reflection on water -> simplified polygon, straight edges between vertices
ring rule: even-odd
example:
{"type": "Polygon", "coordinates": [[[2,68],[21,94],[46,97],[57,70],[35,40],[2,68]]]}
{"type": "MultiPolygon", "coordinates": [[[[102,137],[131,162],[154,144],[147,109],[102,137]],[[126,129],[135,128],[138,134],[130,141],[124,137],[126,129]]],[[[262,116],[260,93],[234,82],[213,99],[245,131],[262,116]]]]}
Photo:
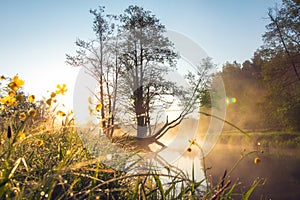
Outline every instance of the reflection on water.
{"type": "MultiPolygon", "coordinates": [[[[267,179],[264,185],[257,187],[250,199],[253,199],[276,199],[299,199],[300,195],[300,173],[299,169],[300,165],[300,150],[272,150],[259,155],[262,161],[258,164],[254,164],[253,160],[258,154],[253,154],[243,160],[233,172],[230,177],[233,182],[238,181],[247,188],[240,187],[241,190],[249,188],[249,187],[257,177],[263,178],[267,179]]],[[[208,171],[208,174],[212,176],[213,182],[217,183],[222,176],[225,169],[230,170],[234,164],[240,157],[243,150],[241,147],[224,145],[218,145],[206,158],[206,163],[207,167],[212,167],[212,169],[208,171]]]]}

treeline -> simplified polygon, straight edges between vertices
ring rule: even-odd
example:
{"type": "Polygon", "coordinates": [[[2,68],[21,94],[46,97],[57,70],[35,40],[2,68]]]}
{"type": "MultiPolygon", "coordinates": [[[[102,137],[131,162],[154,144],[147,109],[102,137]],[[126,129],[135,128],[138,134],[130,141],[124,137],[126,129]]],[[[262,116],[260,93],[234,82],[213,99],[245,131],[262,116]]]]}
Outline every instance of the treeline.
{"type": "Polygon", "coordinates": [[[242,128],[249,130],[272,130],[281,131],[285,130],[292,131],[300,131],[300,49],[300,4],[292,0],[283,0],[282,6],[279,10],[277,7],[269,9],[268,16],[270,22],[266,27],[267,31],[262,36],[264,43],[254,54],[251,60],[248,60],[241,64],[236,62],[224,64],[221,74],[223,78],[228,99],[227,116],[227,120],[242,128]]]}

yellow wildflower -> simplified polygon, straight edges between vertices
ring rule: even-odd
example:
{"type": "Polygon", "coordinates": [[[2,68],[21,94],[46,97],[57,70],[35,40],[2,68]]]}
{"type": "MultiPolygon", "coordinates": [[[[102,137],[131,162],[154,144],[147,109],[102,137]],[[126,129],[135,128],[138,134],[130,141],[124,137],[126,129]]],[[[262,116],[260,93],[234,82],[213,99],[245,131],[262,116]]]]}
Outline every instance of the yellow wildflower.
{"type": "Polygon", "coordinates": [[[32,104],[35,100],[35,96],[33,95],[29,95],[28,98],[28,99],[32,104]]]}
{"type": "Polygon", "coordinates": [[[59,110],[58,112],[57,110],[57,115],[59,115],[61,117],[66,116],[66,115],[63,111],[59,110]]]}
{"type": "Polygon", "coordinates": [[[36,110],[32,109],[28,111],[28,114],[32,117],[34,118],[35,117],[37,113],[36,110]]]}
{"type": "Polygon", "coordinates": [[[6,96],[0,99],[0,103],[3,104],[7,105],[8,103],[11,98],[10,96],[6,96]]]}
{"type": "Polygon", "coordinates": [[[11,98],[8,106],[17,106],[18,104],[16,100],[18,99],[15,98],[11,98]]]}
{"type": "Polygon", "coordinates": [[[44,144],[43,140],[38,139],[37,141],[36,139],[36,145],[40,147],[41,146],[44,144]]]}
{"type": "Polygon", "coordinates": [[[19,79],[19,77],[18,76],[14,76],[13,81],[14,82],[15,82],[18,87],[20,87],[24,85],[24,80],[19,79]]]}
{"type": "Polygon", "coordinates": [[[18,141],[19,140],[23,140],[26,136],[23,132],[19,132],[17,136],[18,141]]]}
{"type": "Polygon", "coordinates": [[[26,115],[23,111],[21,114],[20,112],[19,118],[22,122],[23,121],[26,119],[26,115]]]}
{"type": "Polygon", "coordinates": [[[15,91],[19,89],[15,83],[14,82],[10,82],[8,85],[9,88],[15,91]]]}
{"type": "Polygon", "coordinates": [[[257,164],[261,162],[261,159],[258,157],[257,156],[254,160],[254,164],[257,164]]]}
{"type": "Polygon", "coordinates": [[[24,81],[20,79],[19,78],[18,76],[14,76],[12,81],[8,84],[8,87],[13,90],[16,91],[21,87],[24,85],[24,81]]]}
{"type": "Polygon", "coordinates": [[[10,97],[14,97],[15,95],[15,91],[12,90],[8,92],[8,94],[10,97]]]}
{"type": "Polygon", "coordinates": [[[95,108],[97,112],[98,111],[99,112],[102,108],[102,104],[97,104],[95,108]]]}
{"type": "Polygon", "coordinates": [[[60,94],[64,95],[66,91],[67,93],[68,89],[66,88],[66,84],[59,85],[58,83],[57,87],[56,94],[60,94]]]}
{"type": "Polygon", "coordinates": [[[0,103],[5,105],[8,106],[17,106],[16,98],[12,97],[8,95],[9,96],[6,96],[1,99],[0,98],[0,103]]]}

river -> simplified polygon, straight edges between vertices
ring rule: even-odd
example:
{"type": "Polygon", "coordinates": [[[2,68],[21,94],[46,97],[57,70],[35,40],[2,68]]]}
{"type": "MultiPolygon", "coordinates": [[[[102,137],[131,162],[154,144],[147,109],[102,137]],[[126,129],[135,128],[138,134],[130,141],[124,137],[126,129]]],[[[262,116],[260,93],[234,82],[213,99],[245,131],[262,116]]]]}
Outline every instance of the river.
{"type": "MultiPolygon", "coordinates": [[[[263,178],[266,180],[264,184],[257,187],[252,195],[250,199],[270,199],[287,200],[300,199],[300,150],[294,149],[287,150],[269,149],[265,149],[263,153],[252,153],[244,158],[233,171],[230,175],[230,180],[233,182],[242,182],[237,189],[237,191],[246,190],[258,178],[263,178]],[[261,162],[257,164],[253,162],[256,157],[260,158],[261,162]]],[[[205,159],[206,168],[212,167],[207,172],[208,177],[211,177],[211,181],[215,184],[222,178],[225,170],[230,171],[236,161],[240,159],[242,154],[246,154],[248,152],[253,151],[253,149],[243,149],[238,146],[234,146],[219,144],[208,155],[205,159]]]]}

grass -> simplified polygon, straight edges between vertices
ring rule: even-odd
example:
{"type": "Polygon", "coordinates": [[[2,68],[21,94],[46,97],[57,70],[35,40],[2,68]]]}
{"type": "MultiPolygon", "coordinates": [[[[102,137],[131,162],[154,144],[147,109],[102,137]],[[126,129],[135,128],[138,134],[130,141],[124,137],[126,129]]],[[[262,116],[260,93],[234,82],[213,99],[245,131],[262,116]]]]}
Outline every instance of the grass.
{"type": "MultiPolygon", "coordinates": [[[[232,192],[235,185],[229,187],[230,181],[228,175],[218,184],[214,186],[204,187],[204,180],[198,181],[179,170],[174,173],[162,173],[151,169],[138,173],[130,173],[127,171],[117,171],[106,166],[99,160],[90,155],[83,145],[74,127],[72,126],[62,126],[55,129],[50,129],[47,127],[38,127],[27,132],[26,137],[22,139],[17,139],[17,135],[12,133],[11,139],[7,137],[7,131],[1,132],[1,166],[0,195],[1,199],[124,199],[204,199],[216,199],[222,196],[228,198],[231,196],[238,195],[232,192]]],[[[252,187],[244,194],[237,194],[246,199],[253,189],[252,187]]],[[[175,169],[170,166],[170,171],[175,169]]],[[[255,187],[257,183],[252,186],[255,187]]]]}
{"type": "MultiPolygon", "coordinates": [[[[131,173],[127,171],[119,171],[110,168],[89,154],[82,144],[73,126],[50,130],[31,130],[27,137],[21,140],[13,142],[12,138],[8,139],[5,132],[1,132],[2,144],[0,147],[2,154],[1,166],[0,195],[1,199],[124,199],[200,199],[216,199],[223,195],[227,199],[231,196],[238,195],[232,193],[234,185],[230,187],[229,182],[229,176],[227,176],[218,184],[214,186],[204,187],[204,180],[198,181],[179,170],[174,173],[162,173],[151,169],[137,173],[131,173]]],[[[239,195],[246,198],[253,189],[252,187],[246,192],[239,195]]],[[[170,171],[175,169],[170,166],[170,171]]],[[[257,183],[252,186],[255,187],[257,183]]]]}

